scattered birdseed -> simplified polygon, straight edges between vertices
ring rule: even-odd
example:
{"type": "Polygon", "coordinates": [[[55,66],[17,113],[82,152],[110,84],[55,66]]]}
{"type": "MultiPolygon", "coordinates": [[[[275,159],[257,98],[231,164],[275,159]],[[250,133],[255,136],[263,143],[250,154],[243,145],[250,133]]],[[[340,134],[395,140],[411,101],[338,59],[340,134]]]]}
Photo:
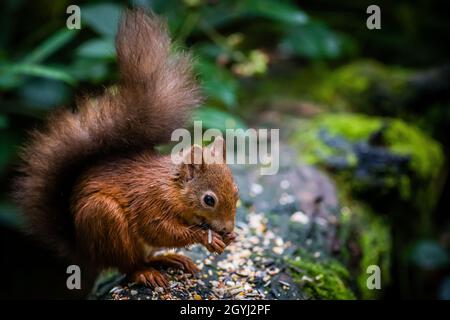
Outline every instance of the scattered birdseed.
{"type": "Polygon", "coordinates": [[[115,287],[113,288],[109,291],[109,293],[116,294],[122,291],[124,289],[120,287],[115,287]]]}
{"type": "Polygon", "coordinates": [[[295,200],[294,196],[291,195],[286,193],[283,193],[281,196],[281,198],[279,200],[280,205],[286,205],[294,202],[295,200]]]}
{"type": "Polygon", "coordinates": [[[261,194],[263,191],[263,187],[259,184],[253,183],[250,188],[250,195],[255,196],[261,194]]]}
{"type": "Polygon", "coordinates": [[[233,295],[239,294],[244,292],[243,291],[242,288],[238,288],[230,290],[230,294],[233,295]]]}
{"type": "Polygon", "coordinates": [[[267,272],[268,274],[273,276],[274,275],[278,274],[280,271],[280,269],[278,268],[270,268],[267,272]]]}
{"type": "Polygon", "coordinates": [[[310,220],[308,216],[302,212],[300,211],[298,211],[293,214],[292,215],[290,219],[293,223],[294,222],[300,223],[305,225],[309,223],[310,220]]]}
{"type": "Polygon", "coordinates": [[[280,280],[278,282],[284,286],[286,287],[290,287],[290,284],[284,281],[280,280]]]}
{"type": "Polygon", "coordinates": [[[282,180],[280,183],[280,187],[283,189],[288,189],[290,186],[290,182],[287,180],[282,180]]]}
{"type": "Polygon", "coordinates": [[[273,252],[279,255],[281,255],[284,251],[285,250],[281,247],[274,247],[272,250],[273,252]]]}
{"type": "Polygon", "coordinates": [[[208,244],[211,244],[212,242],[212,233],[211,229],[208,229],[208,244]]]}
{"type": "Polygon", "coordinates": [[[320,217],[317,217],[315,220],[315,222],[319,225],[323,227],[326,227],[328,225],[328,221],[324,218],[320,217]]]}

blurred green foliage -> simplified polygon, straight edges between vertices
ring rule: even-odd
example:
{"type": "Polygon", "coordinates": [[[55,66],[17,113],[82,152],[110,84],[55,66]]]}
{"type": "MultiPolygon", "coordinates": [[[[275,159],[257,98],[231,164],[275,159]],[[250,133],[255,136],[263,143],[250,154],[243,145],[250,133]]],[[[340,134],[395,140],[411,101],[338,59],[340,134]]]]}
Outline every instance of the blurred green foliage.
{"type": "MultiPolygon", "coordinates": [[[[329,29],[327,25],[314,20],[290,1],[261,0],[249,1],[228,1],[212,2],[199,0],[194,1],[154,0],[156,1],[98,2],[81,4],[82,30],[69,30],[64,27],[66,16],[63,5],[58,6],[59,27],[53,31],[54,26],[41,26],[31,38],[38,38],[29,44],[24,54],[17,54],[14,47],[2,46],[0,57],[0,89],[13,98],[7,102],[15,105],[17,100],[24,104],[24,109],[32,109],[28,114],[33,115],[33,109],[49,109],[68,102],[79,89],[92,84],[108,83],[116,79],[114,39],[121,13],[125,7],[137,5],[151,9],[167,18],[169,26],[178,47],[191,47],[197,60],[196,69],[202,81],[209,108],[201,111],[196,115],[204,120],[206,126],[216,126],[217,109],[233,121],[226,121],[221,127],[229,123],[243,125],[237,112],[230,112],[237,107],[239,99],[239,81],[243,78],[264,76],[274,54],[283,54],[311,59],[330,59],[342,56],[347,48],[341,36],[329,29]],[[257,24],[259,28],[257,35],[250,27],[257,24]]],[[[17,11],[21,5],[27,9],[29,5],[6,0],[4,6],[11,9],[1,11],[4,17],[9,14],[12,7],[17,11]]],[[[44,1],[42,6],[51,5],[44,1]]]]}
{"type": "MultiPolygon", "coordinates": [[[[195,58],[195,68],[207,99],[194,115],[193,120],[203,120],[203,128],[243,128],[263,112],[267,104],[287,98],[311,102],[321,112],[339,111],[354,112],[392,117],[385,139],[394,153],[411,155],[410,169],[417,174],[419,183],[407,183],[407,188],[414,201],[427,210],[435,206],[439,188],[421,188],[429,181],[439,180],[446,160],[440,146],[419,129],[448,128],[449,100],[439,100],[428,110],[411,112],[404,104],[412,96],[408,86],[415,68],[431,66],[448,61],[450,27],[441,1],[417,1],[416,7],[402,2],[379,0],[382,9],[382,30],[370,32],[365,28],[366,8],[371,1],[349,1],[342,3],[331,0],[319,0],[299,2],[292,0],[184,0],[76,1],[81,8],[81,30],[67,30],[66,25],[66,8],[72,4],[70,0],[52,1],[2,0],[0,8],[0,178],[6,182],[0,185],[0,225],[17,226],[20,218],[8,197],[9,187],[18,151],[27,130],[39,124],[48,112],[60,106],[74,107],[74,97],[112,86],[119,77],[115,63],[114,38],[122,10],[127,7],[142,6],[166,17],[177,50],[190,48],[195,58]]],[[[363,297],[371,298],[377,295],[363,290],[363,271],[368,264],[379,263],[389,268],[390,262],[386,256],[391,247],[387,218],[373,217],[379,212],[358,214],[359,206],[350,210],[360,232],[356,241],[363,251],[358,264],[359,288],[363,297]]],[[[298,142],[326,153],[334,153],[317,139],[317,124],[351,140],[365,139],[383,124],[382,118],[359,115],[328,115],[309,122],[316,127],[297,136],[298,142]]],[[[331,298],[354,298],[353,292],[347,286],[348,275],[334,260],[324,266],[306,259],[292,263],[308,276],[316,281],[304,283],[303,274],[296,280],[307,286],[312,297],[331,298]]],[[[406,260],[423,269],[449,267],[447,248],[431,233],[418,232],[418,239],[409,239],[406,260]]],[[[392,205],[394,215],[404,214],[405,220],[411,220],[408,209],[392,205]]],[[[448,277],[441,289],[441,296],[448,296],[448,277]]],[[[339,187],[351,198],[351,183],[339,187]]],[[[417,228],[431,230],[422,218],[417,228]]],[[[310,153],[313,164],[321,162],[316,153],[310,153]]],[[[397,243],[399,253],[407,245],[397,243]]],[[[448,154],[448,145],[443,145],[444,154],[448,154]]],[[[432,213],[428,212],[424,219],[432,219],[432,213]]]]}

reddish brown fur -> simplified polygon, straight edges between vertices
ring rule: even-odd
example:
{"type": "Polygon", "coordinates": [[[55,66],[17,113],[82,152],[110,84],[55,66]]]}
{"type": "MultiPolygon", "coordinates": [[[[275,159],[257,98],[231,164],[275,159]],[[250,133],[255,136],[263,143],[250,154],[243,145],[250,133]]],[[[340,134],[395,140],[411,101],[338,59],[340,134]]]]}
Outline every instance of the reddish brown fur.
{"type": "Polygon", "coordinates": [[[52,115],[43,130],[33,132],[30,144],[23,149],[21,173],[16,184],[16,199],[23,209],[27,222],[27,230],[62,255],[71,257],[97,271],[105,267],[116,267],[131,275],[133,279],[148,285],[167,285],[165,279],[154,266],[159,265],[180,266],[193,273],[196,269],[188,258],[171,255],[163,258],[145,255],[145,247],[182,247],[197,243],[205,245],[210,251],[221,252],[233,237],[234,217],[237,194],[229,167],[223,164],[174,165],[169,157],[159,156],[154,149],[155,145],[168,141],[173,130],[183,125],[193,107],[199,103],[200,97],[197,85],[192,76],[189,56],[185,54],[170,55],[170,42],[165,25],[155,16],[137,10],[127,12],[122,20],[116,40],[119,67],[122,79],[116,92],[108,91],[95,99],[86,98],[79,101],[77,114],[63,108],[52,115]],[[205,191],[212,191],[217,195],[218,203],[213,210],[202,205],[200,199],[205,191]],[[215,231],[212,245],[207,243],[207,234],[204,223],[215,231]]]}

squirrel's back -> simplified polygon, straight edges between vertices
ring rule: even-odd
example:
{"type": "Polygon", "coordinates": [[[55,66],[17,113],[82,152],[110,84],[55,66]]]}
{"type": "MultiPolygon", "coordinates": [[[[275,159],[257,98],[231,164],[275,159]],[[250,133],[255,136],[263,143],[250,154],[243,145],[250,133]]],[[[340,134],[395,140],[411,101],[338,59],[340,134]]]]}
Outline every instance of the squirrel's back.
{"type": "Polygon", "coordinates": [[[152,14],[147,14],[140,10],[126,12],[120,24],[116,40],[117,57],[121,80],[116,88],[106,90],[103,95],[95,98],[86,97],[78,101],[76,113],[63,108],[51,114],[44,128],[32,132],[29,144],[24,147],[22,154],[21,174],[15,182],[15,198],[24,213],[26,222],[25,229],[50,246],[63,256],[73,252],[73,224],[69,211],[69,201],[75,181],[86,169],[105,159],[117,156],[122,156],[169,141],[172,131],[183,126],[191,111],[201,100],[198,87],[191,71],[191,57],[184,53],[172,53],[170,40],[164,23],[152,14]]]}

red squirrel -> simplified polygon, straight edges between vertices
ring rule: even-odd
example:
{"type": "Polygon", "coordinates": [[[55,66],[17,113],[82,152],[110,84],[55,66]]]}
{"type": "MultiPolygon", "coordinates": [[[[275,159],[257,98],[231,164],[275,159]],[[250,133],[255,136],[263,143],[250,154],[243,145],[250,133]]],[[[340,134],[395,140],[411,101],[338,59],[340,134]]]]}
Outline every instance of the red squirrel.
{"type": "MultiPolygon", "coordinates": [[[[109,267],[116,267],[133,281],[152,287],[168,287],[168,280],[161,267],[181,268],[194,274],[198,269],[192,260],[181,254],[154,255],[157,249],[185,247],[198,243],[206,247],[210,252],[219,253],[236,237],[233,231],[238,192],[229,167],[225,164],[202,164],[174,163],[170,156],[160,155],[154,147],[170,141],[172,131],[184,125],[192,109],[201,102],[201,95],[191,69],[192,62],[189,54],[173,51],[165,23],[153,14],[138,10],[128,10],[121,20],[116,38],[116,50],[121,80],[116,88],[107,90],[100,97],[86,97],[77,101],[77,111],[59,109],[50,116],[44,128],[32,132],[29,143],[23,148],[21,173],[16,182],[15,197],[25,216],[26,230],[61,255],[74,259],[90,270],[97,272],[109,267]]],[[[191,157],[197,152],[219,147],[215,140],[209,147],[192,146],[184,156],[191,157]]]]}

